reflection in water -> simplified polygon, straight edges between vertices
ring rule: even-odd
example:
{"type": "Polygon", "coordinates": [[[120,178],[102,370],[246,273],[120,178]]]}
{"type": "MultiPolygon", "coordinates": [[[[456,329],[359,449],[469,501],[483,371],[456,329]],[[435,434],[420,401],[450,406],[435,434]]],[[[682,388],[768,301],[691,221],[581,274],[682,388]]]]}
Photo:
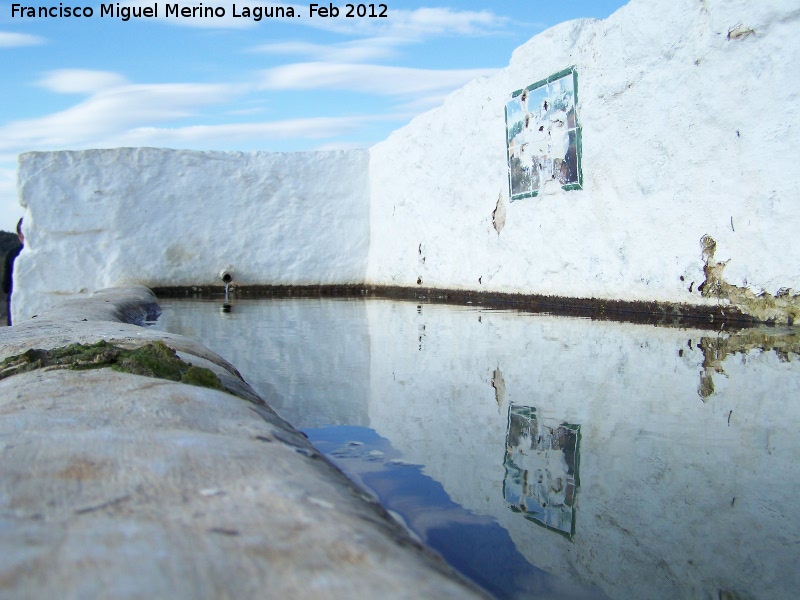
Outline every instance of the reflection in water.
{"type": "MultiPolygon", "coordinates": [[[[346,440],[331,449],[362,456],[336,460],[372,465],[359,477],[429,543],[434,544],[455,564],[501,542],[503,535],[535,570],[527,575],[511,577],[511,587],[497,594],[515,597],[540,593],[542,580],[564,582],[550,597],[578,597],[598,588],[610,598],[793,598],[800,587],[800,436],[800,367],[797,331],[768,328],[731,333],[645,326],[458,307],[384,301],[300,300],[238,301],[234,313],[220,314],[218,304],[193,301],[164,302],[159,327],[198,338],[236,365],[251,385],[286,419],[308,432],[333,425],[355,425],[378,433],[385,445],[347,446],[346,440]],[[505,533],[474,543],[442,531],[472,532],[499,526],[505,533]],[[430,496],[432,511],[423,506],[430,496]]],[[[502,574],[480,575],[495,583],[503,579],[502,574]]]]}
{"type": "Polygon", "coordinates": [[[453,502],[441,484],[423,472],[423,467],[402,460],[401,454],[373,430],[365,427],[337,426],[303,430],[313,444],[336,463],[350,478],[375,494],[383,506],[397,517],[425,543],[445,556],[455,568],[499,598],[606,598],[599,589],[585,589],[533,567],[517,549],[508,532],[490,517],[474,514],[453,502]]]}
{"type": "Polygon", "coordinates": [[[509,409],[508,429],[504,465],[506,472],[503,495],[514,511],[523,513],[527,519],[564,534],[571,538],[575,531],[575,498],[579,480],[578,471],[580,426],[571,424],[547,425],[541,422],[536,413],[536,408],[511,405],[509,409]]]}
{"type": "MultiPolygon", "coordinates": [[[[777,329],[770,327],[766,328],[745,330],[728,335],[711,337],[706,335],[700,339],[699,346],[703,353],[703,362],[698,393],[704,400],[714,394],[715,389],[713,378],[715,374],[724,374],[723,363],[729,356],[740,353],[745,361],[749,351],[772,352],[783,362],[789,362],[792,356],[800,355],[800,331],[792,328],[777,329]]],[[[689,340],[687,345],[691,348],[692,340],[689,340]]]]}

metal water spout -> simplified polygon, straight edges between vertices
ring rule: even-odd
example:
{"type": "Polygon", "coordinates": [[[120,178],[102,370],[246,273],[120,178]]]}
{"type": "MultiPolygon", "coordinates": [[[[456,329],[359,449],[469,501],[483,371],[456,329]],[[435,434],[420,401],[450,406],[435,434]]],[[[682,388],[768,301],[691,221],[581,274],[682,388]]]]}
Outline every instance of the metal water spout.
{"type": "MultiPolygon", "coordinates": [[[[225,288],[225,306],[230,307],[228,300],[229,287],[233,280],[233,274],[231,269],[222,269],[219,275],[224,284],[225,288]]],[[[227,312],[231,311],[229,307],[227,312]]]]}
{"type": "Polygon", "coordinates": [[[233,280],[233,275],[230,269],[223,269],[220,273],[220,278],[223,282],[225,286],[225,291],[227,296],[229,286],[233,280]]]}

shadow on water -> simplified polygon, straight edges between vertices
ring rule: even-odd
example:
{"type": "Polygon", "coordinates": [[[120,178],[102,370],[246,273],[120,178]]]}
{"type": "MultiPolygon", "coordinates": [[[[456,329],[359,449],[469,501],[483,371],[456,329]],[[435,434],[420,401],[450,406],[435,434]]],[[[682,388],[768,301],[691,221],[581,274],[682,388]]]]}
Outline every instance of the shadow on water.
{"type": "Polygon", "coordinates": [[[499,597],[584,598],[790,598],[800,589],[800,460],[800,360],[800,331],[790,328],[764,327],[718,332],[700,328],[643,325],[419,302],[323,298],[251,300],[238,298],[232,312],[220,311],[218,302],[165,300],[158,328],[195,337],[236,365],[245,378],[285,419],[306,432],[317,446],[457,568],[499,597]]]}

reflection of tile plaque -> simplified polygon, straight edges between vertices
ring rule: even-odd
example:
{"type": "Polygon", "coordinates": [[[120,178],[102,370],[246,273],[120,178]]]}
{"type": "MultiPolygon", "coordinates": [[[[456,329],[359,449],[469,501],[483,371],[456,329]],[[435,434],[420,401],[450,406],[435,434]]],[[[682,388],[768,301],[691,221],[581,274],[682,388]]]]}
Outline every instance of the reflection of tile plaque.
{"type": "Polygon", "coordinates": [[[510,405],[506,439],[504,491],[504,498],[513,511],[522,513],[528,519],[571,538],[575,531],[575,500],[579,477],[580,426],[557,422],[545,423],[537,416],[536,408],[510,405]]]}
{"type": "Polygon", "coordinates": [[[505,108],[510,197],[511,201],[539,195],[547,186],[559,186],[565,190],[582,189],[581,152],[581,131],[577,119],[577,71],[572,67],[513,93],[505,108]]]}

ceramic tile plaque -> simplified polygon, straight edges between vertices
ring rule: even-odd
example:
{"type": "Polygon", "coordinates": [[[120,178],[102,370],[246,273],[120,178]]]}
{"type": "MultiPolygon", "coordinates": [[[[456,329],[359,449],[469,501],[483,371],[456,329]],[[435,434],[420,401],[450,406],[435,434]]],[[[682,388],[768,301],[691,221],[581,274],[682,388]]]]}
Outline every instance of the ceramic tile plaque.
{"type": "Polygon", "coordinates": [[[572,67],[513,93],[505,108],[510,197],[511,201],[540,195],[546,188],[559,187],[566,190],[582,189],[581,154],[581,133],[577,118],[577,71],[572,67]]]}

